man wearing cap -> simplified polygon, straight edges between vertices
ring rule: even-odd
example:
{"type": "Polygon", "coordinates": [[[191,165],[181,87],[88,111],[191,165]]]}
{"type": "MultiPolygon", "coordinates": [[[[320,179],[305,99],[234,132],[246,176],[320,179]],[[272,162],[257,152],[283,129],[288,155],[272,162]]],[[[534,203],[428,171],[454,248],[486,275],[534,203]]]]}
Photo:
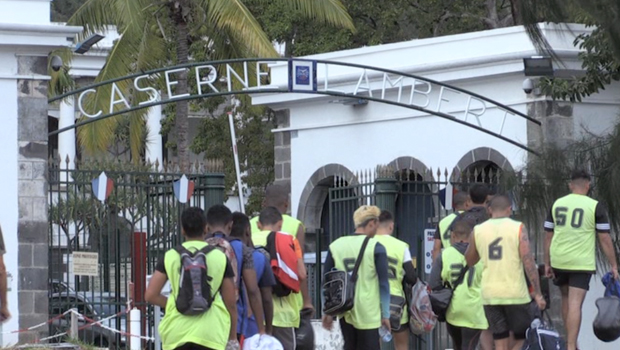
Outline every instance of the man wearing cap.
{"type": "MultiPolygon", "coordinates": [[[[390,287],[389,288],[387,254],[384,246],[377,242],[374,238],[370,238],[363,253],[356,284],[353,309],[345,313],[340,319],[340,325],[345,344],[343,350],[375,350],[380,348],[379,335],[378,329],[383,326],[389,330],[391,327],[389,319],[390,287]]],[[[329,271],[333,268],[349,272],[353,270],[364,241],[367,236],[373,237],[376,233],[381,212],[377,206],[362,206],[355,211],[353,219],[356,229],[353,234],[339,238],[331,244],[325,262],[324,271],[329,271]]],[[[326,315],[323,318],[323,327],[331,331],[333,323],[333,317],[326,315]]]]}
{"type": "Polygon", "coordinates": [[[567,334],[567,350],[577,350],[577,341],[581,324],[582,306],[589,287],[591,277],[596,271],[596,241],[598,237],[601,249],[608,259],[614,279],[619,280],[617,264],[613,243],[610,234],[610,224],[605,208],[597,201],[587,196],[590,189],[590,176],[585,170],[576,170],[572,173],[569,187],[572,193],[556,200],[552,207],[544,224],[544,228],[546,232],[545,245],[545,264],[547,277],[554,279],[554,284],[560,287],[562,303],[562,314],[567,334]]]}

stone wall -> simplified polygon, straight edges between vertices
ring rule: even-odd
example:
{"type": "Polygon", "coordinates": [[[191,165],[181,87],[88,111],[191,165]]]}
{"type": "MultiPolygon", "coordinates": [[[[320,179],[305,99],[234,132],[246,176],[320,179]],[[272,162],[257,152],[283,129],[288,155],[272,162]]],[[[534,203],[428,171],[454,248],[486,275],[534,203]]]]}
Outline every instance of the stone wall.
{"type": "MultiPolygon", "coordinates": [[[[292,132],[288,131],[276,132],[274,135],[274,147],[275,145],[274,154],[275,184],[281,185],[286,187],[290,194],[291,188],[291,137],[292,132]]],[[[276,122],[278,128],[286,128],[290,127],[290,114],[289,110],[284,110],[276,112],[276,122]]],[[[289,207],[289,214],[290,212],[290,205],[289,207]]]]}
{"type": "MultiPolygon", "coordinates": [[[[18,182],[19,192],[19,210],[18,233],[19,251],[18,255],[19,265],[19,329],[38,324],[48,319],[48,229],[48,210],[47,206],[48,194],[46,176],[48,148],[47,112],[48,108],[47,95],[47,80],[20,79],[18,83],[18,116],[19,174],[18,182]]],[[[20,56],[18,60],[18,74],[22,76],[47,75],[47,57],[20,56]]],[[[21,343],[33,341],[47,331],[46,326],[38,330],[40,334],[28,333],[21,333],[19,339],[21,343]]]]}

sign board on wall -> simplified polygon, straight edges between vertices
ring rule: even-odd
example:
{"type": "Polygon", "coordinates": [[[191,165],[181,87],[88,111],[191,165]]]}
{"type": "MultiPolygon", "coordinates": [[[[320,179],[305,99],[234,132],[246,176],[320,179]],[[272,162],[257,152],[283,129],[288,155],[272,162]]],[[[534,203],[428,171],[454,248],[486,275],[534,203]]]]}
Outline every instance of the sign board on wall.
{"type": "Polygon", "coordinates": [[[434,239],[435,229],[426,229],[424,232],[425,241],[424,242],[424,248],[425,256],[424,263],[425,273],[430,275],[432,264],[432,253],[434,246],[434,239]]]}
{"type": "Polygon", "coordinates": [[[90,252],[74,252],[72,255],[72,260],[73,274],[83,276],[92,276],[96,277],[99,275],[98,266],[98,253],[90,252]]]}

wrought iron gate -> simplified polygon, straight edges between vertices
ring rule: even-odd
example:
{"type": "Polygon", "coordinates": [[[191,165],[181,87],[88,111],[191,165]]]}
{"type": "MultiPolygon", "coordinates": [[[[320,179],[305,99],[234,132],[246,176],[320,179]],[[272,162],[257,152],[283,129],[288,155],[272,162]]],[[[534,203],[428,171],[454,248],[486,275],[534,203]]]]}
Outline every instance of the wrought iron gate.
{"type": "MultiPolygon", "coordinates": [[[[133,300],[133,306],[143,310],[145,317],[142,334],[153,337],[151,313],[143,299],[146,283],[146,276],[151,274],[159,258],[169,249],[182,241],[179,219],[180,213],[186,206],[198,206],[206,208],[224,201],[224,175],[216,172],[218,164],[212,163],[192,169],[192,174],[185,174],[194,184],[194,192],[188,203],[182,205],[174,195],[173,183],[184,175],[172,169],[153,171],[151,166],[120,163],[116,162],[79,164],[76,170],[68,169],[65,163],[49,162],[49,252],[50,316],[56,316],[71,308],[77,308],[80,313],[95,320],[117,315],[102,325],[85,328],[79,332],[80,340],[102,346],[124,347],[129,342],[123,334],[126,330],[126,308],[128,300],[133,300]],[[100,176],[104,169],[112,187],[108,198],[101,202],[93,192],[93,180],[100,176]]],[[[66,331],[67,320],[61,319],[51,325],[50,334],[66,331]]]]}

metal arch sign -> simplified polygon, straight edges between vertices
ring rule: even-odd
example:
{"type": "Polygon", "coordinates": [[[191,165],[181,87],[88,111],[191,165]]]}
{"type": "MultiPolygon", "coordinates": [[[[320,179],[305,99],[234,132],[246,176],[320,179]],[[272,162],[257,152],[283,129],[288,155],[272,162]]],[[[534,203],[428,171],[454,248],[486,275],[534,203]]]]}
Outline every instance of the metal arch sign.
{"type": "Polygon", "coordinates": [[[540,122],[512,108],[481,95],[437,81],[414,75],[382,68],[356,64],[319,60],[276,58],[248,58],[194,63],[157,69],[93,84],[49,99],[50,103],[71,96],[76,96],[78,111],[88,119],[49,133],[50,136],[110,117],[153,106],[181,101],[236,94],[299,93],[334,96],[344,98],[378,102],[401,107],[440,117],[486,133],[534,154],[538,154],[526,145],[506,135],[504,126],[508,118],[521,118],[540,126],[540,122]],[[90,94],[97,94],[101,86],[109,86],[109,109],[93,111],[85,109],[84,100],[90,94]],[[196,80],[194,91],[181,95],[175,94],[174,86],[178,84],[175,75],[184,71],[192,73],[196,80]],[[288,84],[278,85],[265,85],[264,81],[272,82],[269,64],[288,63],[288,84]],[[348,77],[358,83],[344,90],[333,88],[336,84],[344,82],[342,77],[332,78],[328,73],[331,66],[342,67],[348,71],[348,77]],[[129,102],[125,93],[116,84],[127,80],[136,91],[147,93],[148,99],[129,102]],[[161,97],[157,90],[162,87],[149,85],[156,78],[163,78],[165,95],[161,97]],[[320,69],[323,73],[319,80],[317,76],[320,69]]]}

